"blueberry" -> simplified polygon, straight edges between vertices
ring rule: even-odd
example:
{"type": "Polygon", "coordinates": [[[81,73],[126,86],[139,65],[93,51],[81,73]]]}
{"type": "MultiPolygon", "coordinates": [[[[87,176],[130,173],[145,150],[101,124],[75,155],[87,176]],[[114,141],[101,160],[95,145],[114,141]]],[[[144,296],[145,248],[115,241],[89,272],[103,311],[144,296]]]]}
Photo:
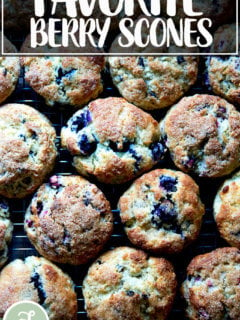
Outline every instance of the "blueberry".
{"type": "Polygon", "coordinates": [[[19,137],[22,141],[26,142],[26,136],[22,134],[20,134],[19,137]]]}
{"type": "Polygon", "coordinates": [[[36,289],[38,293],[39,301],[40,305],[43,305],[47,297],[42,285],[42,280],[41,282],[40,276],[39,274],[35,272],[32,276],[30,282],[34,284],[34,288],[36,289]]]}
{"type": "Polygon", "coordinates": [[[150,150],[151,149],[154,161],[158,161],[162,159],[163,155],[164,155],[165,149],[162,143],[160,142],[156,143],[154,143],[150,146],[150,150]]]}
{"type": "Polygon", "coordinates": [[[145,66],[144,62],[144,58],[143,57],[139,57],[138,61],[138,65],[144,68],[145,66]]]}
{"type": "Polygon", "coordinates": [[[217,111],[216,116],[219,118],[223,119],[227,119],[226,111],[227,113],[227,111],[225,107],[220,106],[217,111]]]}
{"type": "Polygon", "coordinates": [[[71,131],[76,132],[80,131],[82,129],[88,125],[92,120],[91,118],[91,114],[89,110],[86,110],[86,111],[77,116],[73,117],[71,127],[71,131]]]}
{"type": "Polygon", "coordinates": [[[135,292],[134,294],[134,291],[129,290],[126,292],[128,297],[129,296],[131,296],[129,297],[134,296],[135,292]]]}
{"type": "Polygon", "coordinates": [[[8,72],[9,71],[5,68],[4,67],[3,75],[6,76],[8,72]]]}
{"type": "Polygon", "coordinates": [[[64,229],[63,244],[66,246],[68,251],[71,251],[71,236],[69,232],[65,227],[64,229]]]}
{"type": "Polygon", "coordinates": [[[31,220],[26,220],[26,223],[29,229],[30,228],[33,226],[33,221],[31,220]]]}
{"type": "Polygon", "coordinates": [[[43,209],[43,205],[42,201],[37,201],[37,212],[38,216],[42,211],[43,209]]]}
{"type": "Polygon", "coordinates": [[[8,206],[7,202],[3,199],[1,197],[0,202],[0,208],[4,210],[8,210],[9,207],[8,206]]]}
{"type": "Polygon", "coordinates": [[[37,140],[37,136],[36,132],[33,131],[31,135],[31,137],[33,140],[37,140]]]}
{"type": "Polygon", "coordinates": [[[153,91],[149,91],[148,94],[153,97],[157,98],[157,94],[153,91]]]}
{"type": "Polygon", "coordinates": [[[177,56],[177,60],[178,64],[184,63],[185,61],[184,57],[182,56],[177,56]]]}
{"type": "Polygon", "coordinates": [[[83,153],[85,155],[89,155],[93,153],[96,150],[97,146],[97,142],[96,140],[92,141],[89,141],[87,136],[88,135],[85,134],[81,135],[79,140],[78,145],[80,149],[81,153],[83,153]]]}
{"type": "Polygon", "coordinates": [[[127,152],[129,150],[131,143],[132,142],[125,140],[127,141],[123,141],[122,146],[121,148],[118,143],[113,141],[110,141],[109,143],[109,147],[115,152],[127,152]]]}
{"type": "Polygon", "coordinates": [[[177,214],[174,208],[174,207],[173,203],[169,200],[163,199],[165,200],[161,200],[161,203],[154,205],[154,208],[151,213],[152,216],[151,221],[154,226],[158,228],[164,228],[164,229],[173,231],[173,232],[181,234],[182,233],[181,229],[178,225],[177,220],[177,214]]]}
{"type": "Polygon", "coordinates": [[[61,83],[62,79],[62,78],[66,77],[64,78],[70,78],[76,71],[76,69],[72,69],[69,71],[63,71],[62,67],[61,69],[60,67],[58,70],[58,73],[56,77],[56,83],[59,84],[61,83]]]}
{"type": "Polygon", "coordinates": [[[160,177],[160,187],[164,188],[167,192],[176,192],[177,190],[176,183],[177,185],[177,179],[169,176],[164,176],[164,175],[160,177]]]}
{"type": "Polygon", "coordinates": [[[209,320],[210,318],[209,314],[202,308],[200,308],[198,312],[198,313],[200,317],[200,319],[205,320],[209,320]]]}
{"type": "Polygon", "coordinates": [[[136,161],[135,164],[135,169],[137,172],[140,168],[140,164],[142,160],[142,156],[139,156],[135,150],[131,147],[130,146],[129,152],[136,161]]]}

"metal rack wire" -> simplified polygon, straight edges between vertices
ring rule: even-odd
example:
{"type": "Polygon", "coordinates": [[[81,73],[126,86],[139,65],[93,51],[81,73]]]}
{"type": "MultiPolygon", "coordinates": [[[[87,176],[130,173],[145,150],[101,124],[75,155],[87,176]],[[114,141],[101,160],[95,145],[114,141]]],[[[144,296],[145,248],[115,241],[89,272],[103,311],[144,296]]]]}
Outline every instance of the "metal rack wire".
{"type": "MultiPolygon", "coordinates": [[[[210,251],[218,247],[228,246],[219,236],[212,215],[212,202],[216,192],[223,179],[209,180],[198,180],[196,182],[200,185],[201,197],[207,208],[201,232],[197,241],[182,253],[171,257],[167,257],[174,265],[178,278],[179,284],[184,280],[186,267],[191,259],[196,255],[210,251]]],[[[72,159],[67,152],[60,148],[60,132],[61,128],[66,122],[73,112],[73,110],[61,110],[58,108],[51,108],[46,106],[43,99],[38,95],[25,83],[22,71],[16,90],[6,102],[24,103],[32,106],[45,114],[52,122],[57,132],[59,154],[55,168],[53,173],[63,174],[67,175],[77,173],[71,164],[72,159]]],[[[23,221],[25,212],[31,199],[31,196],[23,200],[10,201],[11,217],[14,224],[14,233],[12,242],[9,251],[9,260],[11,261],[17,258],[24,258],[30,255],[38,255],[26,236],[23,227],[23,221]]],[[[114,224],[114,232],[105,250],[119,246],[126,245],[132,246],[124,233],[119,217],[119,213],[116,207],[117,202],[120,196],[131,183],[128,183],[117,187],[104,185],[94,181],[111,201],[115,219],[114,224]]],[[[87,272],[89,265],[85,265],[77,267],[66,265],[58,265],[71,276],[76,285],[76,290],[78,297],[78,319],[86,320],[87,316],[84,307],[84,302],[81,289],[82,281],[87,272]]],[[[174,307],[169,317],[169,320],[184,319],[184,304],[178,292],[175,302],[174,307]]],[[[104,73],[105,88],[102,97],[111,96],[118,96],[118,92],[114,88],[110,80],[108,73],[104,73]]],[[[197,84],[187,93],[189,94],[208,92],[207,89],[202,87],[202,80],[200,75],[197,84]]],[[[175,168],[169,157],[158,166],[160,167],[175,168]]],[[[165,111],[153,112],[153,116],[158,120],[164,115],[165,111]]]]}

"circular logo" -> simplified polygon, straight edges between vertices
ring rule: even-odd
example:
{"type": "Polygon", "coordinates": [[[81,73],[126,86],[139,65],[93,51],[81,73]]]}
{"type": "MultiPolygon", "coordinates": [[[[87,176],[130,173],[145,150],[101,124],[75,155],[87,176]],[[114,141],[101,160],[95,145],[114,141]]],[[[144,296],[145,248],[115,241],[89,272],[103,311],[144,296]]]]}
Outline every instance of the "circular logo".
{"type": "Polygon", "coordinates": [[[45,310],[38,304],[34,302],[30,301],[22,301],[14,304],[9,308],[7,310],[5,314],[4,315],[3,320],[49,320],[49,318],[45,310]]]}

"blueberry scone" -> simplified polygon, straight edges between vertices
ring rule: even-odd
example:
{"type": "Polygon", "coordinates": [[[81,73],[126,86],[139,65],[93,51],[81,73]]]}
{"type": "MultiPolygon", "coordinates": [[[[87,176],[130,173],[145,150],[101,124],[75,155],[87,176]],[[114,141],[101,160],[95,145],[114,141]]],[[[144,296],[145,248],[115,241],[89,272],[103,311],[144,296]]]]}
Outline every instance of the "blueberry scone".
{"type": "Polygon", "coordinates": [[[0,194],[9,198],[22,198],[31,193],[42,183],[46,175],[50,173],[54,165],[57,152],[55,144],[56,134],[54,129],[48,119],[36,110],[29,106],[21,104],[8,104],[0,107],[0,194]]]}
{"type": "Polygon", "coordinates": [[[126,247],[119,247],[100,256],[96,262],[91,266],[83,283],[83,293],[85,300],[85,306],[89,320],[116,320],[120,319],[131,320],[162,320],[166,319],[172,305],[174,299],[176,288],[176,277],[172,265],[166,260],[162,258],[149,257],[142,251],[126,247]]]}
{"type": "Polygon", "coordinates": [[[93,184],[79,176],[52,176],[48,183],[42,185],[34,196],[26,213],[25,220],[25,229],[30,240],[41,255],[50,260],[62,263],[67,263],[76,265],[85,263],[96,256],[110,237],[113,229],[113,218],[109,203],[101,191],[93,184]]]}
{"type": "Polygon", "coordinates": [[[214,217],[217,224],[218,229],[222,237],[231,245],[240,248],[240,171],[233,176],[225,181],[218,191],[214,201],[214,217]]]}
{"type": "Polygon", "coordinates": [[[223,319],[240,320],[240,287],[239,283],[240,275],[240,251],[236,248],[220,248],[208,253],[196,257],[192,260],[187,269],[187,278],[182,286],[182,292],[187,303],[187,307],[186,312],[188,319],[195,320],[218,320],[223,319]]]}
{"type": "Polygon", "coordinates": [[[204,206],[199,197],[199,189],[195,182],[187,175],[181,172],[165,169],[157,169],[144,175],[135,181],[125,193],[121,196],[118,206],[120,210],[121,219],[128,237],[133,244],[146,250],[149,250],[155,253],[175,253],[180,251],[187,245],[196,239],[199,233],[204,212],[204,206]]]}
{"type": "MultiPolygon", "coordinates": [[[[240,59],[239,55],[234,56],[224,55],[218,56],[211,56],[206,59],[207,73],[206,84],[210,86],[214,93],[221,96],[234,103],[240,104],[240,59]]],[[[236,24],[231,24],[229,25],[225,25],[220,27],[215,34],[214,38],[214,42],[213,46],[212,51],[219,52],[228,52],[226,53],[236,52],[236,24]]]]}
{"type": "Polygon", "coordinates": [[[51,57],[45,56],[43,57],[22,57],[21,62],[25,69],[25,78],[32,88],[43,97],[48,105],[52,106],[56,103],[63,105],[70,105],[79,108],[90,100],[95,98],[102,92],[103,88],[101,73],[105,64],[104,57],[100,56],[64,57],[51,57]]]}
{"type": "Polygon", "coordinates": [[[197,78],[198,68],[198,57],[168,56],[155,57],[151,56],[128,56],[126,57],[109,57],[110,72],[114,84],[118,89],[121,95],[130,102],[137,106],[147,110],[164,108],[170,106],[183,96],[190,87],[190,86],[194,84],[197,78]]]}
{"type": "Polygon", "coordinates": [[[74,284],[68,275],[63,273],[61,269],[43,258],[39,258],[34,256],[29,256],[24,261],[20,260],[15,260],[5,267],[2,271],[0,277],[0,318],[2,318],[7,309],[13,304],[20,301],[27,300],[33,301],[41,305],[46,311],[50,320],[77,320],[77,298],[74,289],[74,284]]]}
{"type": "Polygon", "coordinates": [[[157,122],[149,115],[128,102],[124,99],[111,97],[104,99],[99,99],[92,102],[86,107],[73,115],[68,122],[66,127],[62,129],[61,135],[63,147],[67,148],[74,157],[74,164],[78,172],[86,176],[93,175],[100,181],[105,183],[116,184],[122,183],[130,180],[153,167],[162,157],[165,150],[160,140],[160,133],[157,122]]]}
{"type": "MultiPolygon", "coordinates": [[[[1,103],[9,97],[14,90],[16,86],[20,72],[20,62],[18,57],[2,56],[0,54],[0,103],[1,103]]],[[[12,53],[16,52],[16,48],[10,43],[6,37],[3,38],[4,52],[7,53],[12,53]]],[[[0,36],[2,39],[2,34],[0,31],[0,36]]]]}
{"type": "Polygon", "coordinates": [[[169,150],[175,165],[183,171],[194,173],[202,177],[218,177],[226,175],[230,173],[240,165],[240,113],[228,102],[218,97],[209,95],[202,94],[184,98],[169,111],[160,125],[163,138],[169,150]]]}
{"type": "Polygon", "coordinates": [[[7,261],[8,247],[9,242],[11,241],[12,235],[13,226],[9,218],[9,208],[7,203],[4,199],[0,197],[0,267],[7,261]]]}

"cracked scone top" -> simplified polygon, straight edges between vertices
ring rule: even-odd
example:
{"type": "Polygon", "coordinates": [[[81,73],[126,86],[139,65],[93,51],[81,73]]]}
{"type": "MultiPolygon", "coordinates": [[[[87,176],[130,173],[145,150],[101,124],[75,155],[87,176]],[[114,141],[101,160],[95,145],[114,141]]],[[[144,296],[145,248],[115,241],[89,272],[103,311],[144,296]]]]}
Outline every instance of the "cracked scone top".
{"type": "MultiPolygon", "coordinates": [[[[0,56],[0,103],[7,99],[14,90],[16,86],[20,72],[20,62],[18,57],[0,56]]],[[[11,44],[5,36],[3,37],[4,45],[4,52],[9,53],[13,53],[17,52],[15,47],[11,44]]],[[[2,39],[2,34],[0,31],[0,36],[2,39]]]]}
{"type": "MultiPolygon", "coordinates": [[[[210,86],[214,93],[221,96],[234,103],[240,104],[240,59],[239,55],[231,55],[233,56],[225,55],[219,56],[213,56],[209,57],[206,61],[207,72],[206,77],[206,84],[210,86]]],[[[236,24],[229,24],[221,26],[214,35],[214,41],[212,47],[213,52],[227,53],[232,52],[236,52],[236,24]]]]}
{"type": "Polygon", "coordinates": [[[175,253],[180,251],[187,245],[196,239],[199,233],[204,212],[204,206],[199,197],[199,188],[191,177],[181,172],[165,169],[157,169],[144,175],[135,181],[131,186],[121,197],[118,204],[120,211],[121,219],[128,237],[133,244],[142,248],[142,249],[149,250],[155,253],[175,253]]]}
{"type": "Polygon", "coordinates": [[[137,106],[147,110],[164,108],[170,106],[183,96],[186,91],[194,84],[197,78],[198,68],[198,61],[197,57],[187,57],[179,56],[175,57],[169,56],[160,57],[146,56],[142,56],[138,57],[134,56],[129,57],[109,57],[110,71],[113,82],[118,89],[121,95],[130,102],[137,106]]]}
{"type": "Polygon", "coordinates": [[[20,301],[27,300],[33,301],[41,305],[46,311],[50,320],[77,320],[77,298],[74,289],[74,284],[68,275],[63,273],[61,269],[43,258],[39,258],[34,256],[29,256],[24,261],[20,260],[15,260],[6,266],[2,271],[0,277],[0,318],[2,318],[7,309],[13,304],[20,301]]]}
{"type": "Polygon", "coordinates": [[[217,224],[218,229],[222,237],[231,245],[240,248],[240,171],[225,181],[218,191],[214,201],[214,217],[217,224]]]}
{"type": "Polygon", "coordinates": [[[4,199],[0,197],[0,267],[7,261],[8,247],[9,242],[11,241],[12,235],[13,226],[9,218],[9,208],[7,203],[4,199]]]}
{"type": "Polygon", "coordinates": [[[172,305],[174,299],[176,288],[176,277],[172,266],[166,259],[160,258],[149,257],[143,251],[125,247],[120,247],[106,253],[98,258],[89,269],[88,273],[83,282],[83,294],[85,301],[85,306],[89,320],[116,320],[120,319],[133,320],[162,320],[166,319],[172,305]]]}
{"type": "Polygon", "coordinates": [[[36,110],[29,106],[22,104],[8,104],[0,107],[0,194],[9,198],[22,198],[31,193],[42,183],[45,177],[53,168],[57,152],[55,144],[56,134],[54,129],[48,119],[36,110]]]}
{"type": "Polygon", "coordinates": [[[195,173],[201,177],[218,177],[226,175],[230,173],[239,166],[240,150],[240,113],[227,101],[216,96],[202,94],[183,98],[174,106],[169,111],[160,125],[162,136],[169,150],[175,165],[183,171],[188,172],[195,173]]]}
{"type": "Polygon", "coordinates": [[[95,258],[110,237],[113,229],[113,218],[109,203],[102,192],[93,184],[79,176],[54,176],[50,178],[49,182],[41,186],[33,198],[25,217],[25,229],[30,240],[41,255],[50,260],[62,263],[67,263],[76,265],[88,262],[90,259],[95,258]]]}
{"type": "Polygon", "coordinates": [[[239,283],[240,279],[240,251],[236,248],[220,248],[208,253],[196,257],[192,260],[187,269],[187,277],[182,286],[182,292],[187,303],[187,307],[186,312],[188,319],[195,320],[218,320],[223,319],[240,320],[240,287],[239,283]]]}
{"type": "Polygon", "coordinates": [[[22,57],[21,62],[25,69],[25,78],[36,92],[45,98],[46,103],[51,106],[57,103],[63,105],[70,105],[79,108],[90,100],[95,98],[102,92],[103,88],[101,77],[101,71],[103,70],[105,63],[104,57],[99,56],[65,57],[51,57],[45,56],[43,57],[22,57]]]}
{"type": "Polygon", "coordinates": [[[160,139],[160,133],[157,122],[148,114],[133,105],[128,103],[125,99],[109,97],[111,98],[101,99],[93,101],[86,107],[73,115],[61,132],[62,146],[68,149],[74,157],[74,165],[78,172],[86,176],[93,175],[100,181],[105,183],[116,184],[122,183],[130,180],[144,172],[151,169],[162,157],[165,151],[160,139]]]}

